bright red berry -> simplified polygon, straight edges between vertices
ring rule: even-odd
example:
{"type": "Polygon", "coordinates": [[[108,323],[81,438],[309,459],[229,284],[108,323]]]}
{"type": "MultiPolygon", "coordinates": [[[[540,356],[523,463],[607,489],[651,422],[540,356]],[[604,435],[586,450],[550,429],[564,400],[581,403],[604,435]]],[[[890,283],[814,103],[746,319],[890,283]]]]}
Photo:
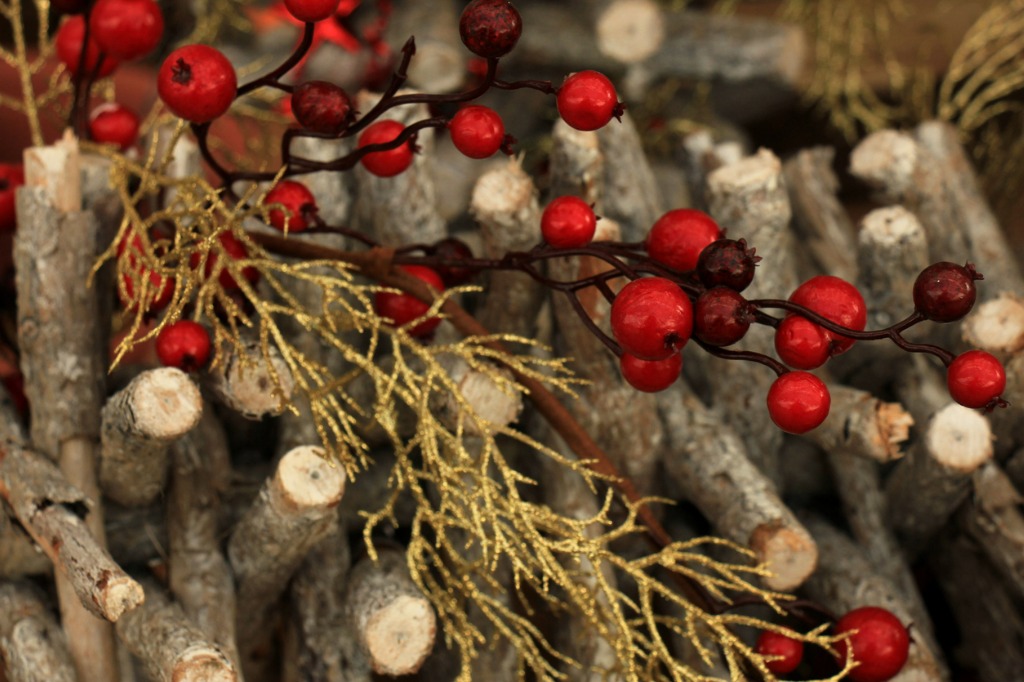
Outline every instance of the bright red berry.
{"type": "Polygon", "coordinates": [[[220,51],[207,45],[194,44],[178,48],[165,59],[158,74],[157,85],[160,98],[175,115],[194,123],[204,123],[212,121],[228,111],[237,93],[237,77],[234,67],[220,51]]]}
{"type": "MultiPolygon", "coordinates": [[[[222,232],[218,237],[218,241],[221,251],[233,260],[240,260],[248,257],[248,252],[244,244],[240,241],[230,232],[222,232]]],[[[220,286],[228,291],[239,289],[240,285],[226,266],[220,270],[218,278],[220,286]]],[[[219,254],[217,248],[212,248],[206,257],[203,268],[205,277],[210,277],[218,266],[219,254]]],[[[252,266],[247,266],[242,269],[242,275],[250,284],[254,284],[259,280],[260,276],[259,270],[252,266]]],[[[199,252],[193,252],[190,257],[190,267],[194,269],[199,267],[202,257],[199,252]]]]}
{"type": "MultiPolygon", "coordinates": [[[[432,254],[437,258],[450,260],[454,262],[463,261],[473,258],[473,252],[465,242],[453,237],[448,237],[436,243],[432,254]]],[[[452,264],[453,265],[442,265],[435,268],[446,287],[457,286],[471,280],[477,270],[452,264]]]]}
{"type": "Polygon", "coordinates": [[[756,644],[757,652],[763,656],[779,657],[774,660],[764,662],[770,671],[775,674],[787,674],[793,672],[799,665],[802,660],[804,647],[802,642],[782,634],[766,630],[761,633],[756,644]]]}
{"type": "Polygon", "coordinates": [[[830,336],[821,327],[798,315],[791,315],[784,318],[776,330],[774,340],[776,351],[783,362],[790,367],[805,370],[814,369],[821,366],[829,359],[831,342],[830,336]]]}
{"type": "MultiPolygon", "coordinates": [[[[860,292],[851,284],[837,277],[823,275],[811,278],[802,284],[794,291],[789,300],[810,310],[833,322],[852,330],[864,331],[867,320],[866,304],[860,292]]],[[[854,339],[826,331],[832,342],[831,355],[837,355],[847,351],[854,343],[854,339]]]]}
{"type": "Polygon", "coordinates": [[[318,22],[333,16],[336,12],[340,4],[340,0],[284,0],[285,8],[297,19],[304,22],[318,22]]]}
{"type": "Polygon", "coordinates": [[[164,327],[158,335],[156,342],[156,350],[158,358],[164,366],[173,367],[186,372],[195,371],[205,366],[209,358],[211,349],[211,341],[210,336],[206,328],[195,322],[188,320],[180,320],[164,327]]]}
{"type": "Polygon", "coordinates": [[[572,74],[563,83],[557,94],[557,107],[561,117],[567,124],[576,129],[586,131],[596,130],[607,124],[616,113],[619,105],[615,88],[609,79],[601,73],[587,70],[572,74]]]}
{"type": "Polygon", "coordinates": [[[692,304],[680,287],[668,279],[656,277],[633,280],[617,294],[612,304],[610,316],[612,332],[625,352],[645,360],[663,360],[680,350],[690,337],[693,324],[692,304]]]}
{"type": "MultiPolygon", "coordinates": [[[[55,39],[55,47],[58,58],[73,76],[79,75],[79,65],[85,33],[85,22],[82,15],[75,15],[67,17],[58,30],[55,39]]],[[[114,57],[104,56],[101,64],[99,63],[101,51],[91,36],[84,58],[83,74],[90,74],[100,65],[96,76],[103,77],[110,75],[118,66],[118,62],[114,57]]]]}
{"type": "Polygon", "coordinates": [[[138,116],[128,108],[116,103],[110,103],[98,107],[90,114],[89,127],[90,136],[95,142],[115,144],[120,150],[125,150],[133,146],[138,139],[140,124],[138,116]]]}
{"type": "Polygon", "coordinates": [[[772,383],[767,396],[767,407],[772,420],[781,430],[795,434],[802,434],[819,426],[828,415],[830,406],[830,395],[824,383],[817,377],[807,372],[799,371],[792,371],[781,375],[772,383]]]}
{"type": "Polygon", "coordinates": [[[588,244],[592,239],[596,230],[596,217],[591,206],[578,197],[570,196],[561,196],[551,201],[544,210],[541,219],[542,236],[547,243],[556,248],[576,248],[588,244]]]}
{"type": "Polygon", "coordinates": [[[13,232],[16,227],[16,189],[24,184],[24,173],[22,164],[0,164],[0,233],[13,232]]]}
{"type": "Polygon", "coordinates": [[[962,266],[948,262],[940,262],[931,265],[921,272],[915,282],[913,289],[913,297],[915,308],[929,320],[940,322],[951,322],[962,318],[970,312],[976,300],[977,291],[974,281],[981,278],[972,265],[962,266]]]}
{"type": "Polygon", "coordinates": [[[303,183],[287,180],[283,180],[267,193],[264,201],[264,205],[281,204],[285,210],[274,208],[268,212],[269,223],[277,229],[283,231],[287,228],[291,232],[301,232],[308,228],[312,222],[318,210],[315,198],[312,193],[303,183]]]}
{"type": "Polygon", "coordinates": [[[668,212],[656,221],[649,232],[646,242],[647,251],[653,259],[670,268],[681,271],[691,270],[696,268],[700,254],[704,249],[723,236],[719,227],[706,213],[692,209],[677,209],[668,212]]]}
{"type": "MultiPolygon", "coordinates": [[[[360,160],[368,172],[379,177],[392,177],[405,171],[413,162],[413,152],[410,142],[407,141],[390,149],[365,154],[360,160]]],[[[363,131],[358,140],[358,147],[362,148],[372,145],[388,144],[394,141],[405,130],[405,126],[398,121],[390,120],[382,120],[372,124],[363,131]]]]}
{"type": "Polygon", "coordinates": [[[653,393],[665,390],[677,380],[681,372],[682,364],[682,358],[681,353],[677,352],[664,359],[651,361],[641,359],[627,353],[623,353],[620,358],[620,368],[624,378],[634,388],[640,391],[653,393]]]}
{"type": "Polygon", "coordinates": [[[836,647],[841,662],[845,662],[850,653],[858,665],[849,673],[849,678],[855,682],[885,682],[898,674],[908,659],[910,641],[907,629],[895,615],[883,608],[868,606],[851,610],[836,623],[836,634],[851,633],[848,639],[837,642],[836,647]]]}
{"type": "Polygon", "coordinates": [[[717,346],[727,346],[737,342],[745,336],[753,319],[746,300],[735,290],[724,287],[715,287],[704,292],[697,298],[694,310],[694,335],[707,344],[717,346]]]}
{"type": "Polygon", "coordinates": [[[144,56],[156,48],[163,34],[164,22],[162,13],[157,3],[152,0],[97,0],[90,14],[90,30],[91,36],[101,50],[120,60],[131,60],[144,56]]]}
{"type": "Polygon", "coordinates": [[[337,135],[348,126],[352,109],[350,99],[345,91],[337,85],[324,81],[308,81],[296,87],[291,97],[291,107],[296,120],[307,130],[328,135],[337,135]]]}
{"type": "Polygon", "coordinates": [[[699,278],[705,287],[726,286],[740,293],[753,281],[756,263],[761,260],[755,253],[755,249],[748,248],[744,240],[719,239],[703,249],[698,256],[696,270],[699,278]]]}
{"type": "Polygon", "coordinates": [[[978,350],[972,350],[957,356],[947,369],[947,384],[951,397],[958,403],[966,407],[977,408],[985,407],[992,401],[1000,396],[1006,387],[1006,375],[1004,367],[997,358],[986,352],[978,350]]]}
{"type": "Polygon", "coordinates": [[[522,21],[518,12],[512,4],[506,0],[473,0],[464,9],[460,18],[459,30],[462,41],[471,52],[483,58],[498,58],[505,55],[514,48],[522,33],[522,21]]]}
{"type": "MultiPolygon", "coordinates": [[[[395,326],[403,326],[423,316],[431,306],[406,293],[380,292],[375,295],[375,310],[379,316],[390,319],[395,326]]],[[[401,269],[424,282],[438,292],[443,292],[445,287],[437,272],[424,266],[402,265],[401,269]]],[[[413,336],[421,339],[428,336],[441,324],[441,318],[433,317],[422,321],[407,331],[413,336]]]]}
{"type": "Polygon", "coordinates": [[[488,158],[500,149],[505,137],[504,125],[500,116],[492,108],[476,105],[471,105],[462,108],[456,113],[448,125],[452,141],[456,148],[468,157],[476,159],[488,158]]]}

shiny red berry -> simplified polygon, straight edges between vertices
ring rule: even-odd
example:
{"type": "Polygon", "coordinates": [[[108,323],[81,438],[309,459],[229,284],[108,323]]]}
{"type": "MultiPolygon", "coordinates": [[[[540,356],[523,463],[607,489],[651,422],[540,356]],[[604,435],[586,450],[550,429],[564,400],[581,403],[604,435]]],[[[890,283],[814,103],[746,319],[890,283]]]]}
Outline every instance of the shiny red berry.
{"type": "MultiPolygon", "coordinates": [[[[379,177],[392,177],[405,171],[413,162],[413,152],[410,142],[407,141],[390,149],[372,152],[364,155],[360,160],[368,172],[379,177]]],[[[363,131],[358,140],[358,147],[362,148],[372,145],[378,145],[391,143],[406,129],[400,122],[392,120],[382,120],[372,124],[363,131]]]]}
{"type": "Polygon", "coordinates": [[[613,335],[625,352],[645,360],[663,360],[680,350],[690,337],[693,324],[692,304],[687,296],[677,284],[665,278],[651,277],[631,281],[617,294],[611,306],[610,318],[613,335]]]}
{"type": "Polygon", "coordinates": [[[1001,395],[1006,386],[1006,374],[1003,366],[998,359],[986,352],[978,350],[972,350],[957,356],[947,369],[947,384],[951,397],[958,403],[964,406],[974,408],[982,408],[1001,395]]]}
{"type": "Polygon", "coordinates": [[[681,271],[693,270],[697,265],[699,256],[704,249],[722,236],[721,230],[715,221],[703,212],[692,209],[677,209],[668,212],[658,219],[652,227],[646,240],[646,249],[653,259],[670,268],[681,271]]]}
{"type": "MultiPolygon", "coordinates": [[[[377,314],[392,321],[395,326],[403,326],[423,316],[431,306],[406,293],[380,292],[376,294],[374,306],[377,314]]],[[[443,282],[437,272],[424,266],[402,265],[401,269],[424,282],[438,292],[443,292],[445,288],[443,282]]],[[[441,324],[441,317],[432,317],[420,322],[407,331],[414,337],[423,338],[428,336],[441,324]]]]}
{"type": "Polygon", "coordinates": [[[284,0],[284,4],[287,10],[297,19],[304,22],[317,22],[332,17],[337,11],[340,4],[340,0],[284,0]]]}
{"type": "Polygon", "coordinates": [[[752,319],[747,301],[737,291],[724,287],[715,287],[704,292],[697,298],[694,309],[694,335],[703,342],[715,346],[727,346],[737,342],[743,338],[749,329],[752,319]]]}
{"type": "Polygon", "coordinates": [[[469,50],[480,57],[489,58],[498,58],[504,56],[514,48],[522,33],[522,21],[518,12],[512,4],[506,0],[474,0],[465,7],[460,18],[459,30],[462,41],[469,50]]]}
{"type": "Polygon", "coordinates": [[[500,116],[492,108],[476,105],[470,105],[460,109],[448,124],[452,142],[459,151],[468,157],[476,159],[488,158],[500,149],[505,137],[504,125],[500,116]]]}
{"type": "Polygon", "coordinates": [[[458,286],[467,282],[475,276],[476,270],[454,264],[473,258],[473,252],[465,242],[453,237],[448,237],[436,243],[433,253],[436,258],[452,260],[452,264],[439,266],[435,268],[446,287],[458,286]]]}
{"type": "Polygon", "coordinates": [[[16,189],[24,184],[24,173],[22,164],[0,164],[0,234],[14,231],[16,227],[16,189]]]}
{"type": "Polygon", "coordinates": [[[896,676],[902,669],[909,655],[910,638],[907,629],[895,615],[883,608],[868,606],[851,610],[836,623],[836,634],[850,633],[849,638],[836,643],[840,662],[844,663],[850,654],[857,663],[848,677],[855,682],[884,682],[896,676]]]}
{"type": "Polygon", "coordinates": [[[186,372],[191,372],[203,368],[209,359],[211,348],[211,341],[209,333],[201,324],[188,320],[180,320],[164,327],[158,335],[155,346],[158,358],[164,366],[176,368],[186,372]]]}
{"type": "Polygon", "coordinates": [[[821,327],[798,315],[791,315],[784,318],[776,330],[774,340],[776,352],[781,360],[789,367],[805,370],[814,369],[821,366],[829,359],[831,342],[830,336],[821,327]]]}
{"type": "Polygon", "coordinates": [[[962,266],[948,262],[940,262],[931,265],[921,272],[915,282],[913,289],[913,297],[915,308],[929,320],[940,322],[949,322],[961,319],[969,313],[975,303],[977,292],[974,281],[982,278],[974,270],[973,266],[962,266]]]}
{"type": "Polygon", "coordinates": [[[287,180],[283,180],[266,194],[264,205],[281,204],[285,210],[278,208],[271,209],[268,213],[269,222],[275,228],[282,231],[299,232],[306,230],[313,222],[318,209],[315,198],[308,188],[303,183],[287,180]]]}
{"type": "MultiPolygon", "coordinates": [[[[74,15],[68,17],[61,25],[57,32],[55,39],[55,47],[58,58],[73,76],[79,75],[79,65],[85,33],[85,22],[82,15],[74,15]]],[[[101,52],[94,39],[91,37],[84,57],[83,74],[92,74],[99,63],[100,65],[96,76],[103,77],[110,75],[118,66],[118,61],[110,56],[104,56],[101,65],[99,61],[101,52]]]]}
{"type": "Polygon", "coordinates": [[[739,292],[744,290],[753,281],[756,264],[760,259],[752,248],[747,247],[745,240],[719,239],[706,247],[701,251],[697,260],[696,273],[705,287],[725,286],[739,292]]]}
{"type": "Polygon", "coordinates": [[[757,653],[764,656],[778,657],[765,663],[766,667],[774,674],[787,674],[793,672],[801,663],[803,655],[803,642],[779,633],[765,630],[760,634],[756,644],[757,653]]]}
{"type": "Polygon", "coordinates": [[[772,383],[767,396],[767,407],[772,421],[781,429],[789,433],[800,434],[810,431],[820,425],[828,415],[830,407],[830,395],[824,383],[817,377],[807,372],[799,371],[792,371],[781,375],[772,383]]]}
{"type": "MultiPolygon", "coordinates": [[[[244,244],[240,241],[230,232],[224,232],[217,236],[220,250],[232,260],[239,260],[248,258],[248,252],[244,244]]],[[[240,286],[228,267],[220,268],[218,278],[220,286],[227,291],[238,290],[240,286]]],[[[203,267],[204,276],[209,278],[218,267],[219,255],[218,249],[214,246],[207,255],[203,267]]],[[[247,266],[242,269],[242,275],[250,284],[254,284],[260,279],[260,272],[253,266],[247,266]]],[[[202,259],[201,253],[195,252],[190,255],[190,267],[194,269],[198,268],[202,259]]]]}
{"type": "Polygon", "coordinates": [[[178,48],[165,59],[160,69],[157,80],[158,92],[161,99],[174,114],[193,123],[204,123],[212,121],[228,111],[237,93],[237,77],[234,67],[220,51],[207,45],[195,44],[178,48]]]}
{"type": "Polygon", "coordinates": [[[673,384],[678,378],[681,372],[682,364],[682,354],[677,352],[664,359],[651,361],[641,359],[627,353],[623,353],[620,358],[620,368],[623,376],[630,385],[637,390],[650,393],[663,391],[673,384]]]}
{"type": "MultiPolygon", "coordinates": [[[[867,318],[866,304],[860,292],[851,284],[837,277],[824,275],[811,278],[802,284],[794,291],[789,300],[810,310],[833,322],[852,330],[861,331],[865,329],[867,318]]],[[[847,351],[854,343],[854,339],[826,331],[832,342],[831,355],[837,355],[847,351]]]]}
{"type": "Polygon", "coordinates": [[[98,107],[90,114],[89,127],[90,136],[95,142],[115,144],[120,150],[125,150],[133,146],[138,140],[140,124],[139,117],[128,108],[116,103],[110,103],[98,107]]]}
{"type": "Polygon", "coordinates": [[[561,196],[551,201],[544,210],[541,219],[541,230],[544,240],[550,245],[556,248],[576,248],[588,244],[592,239],[596,230],[596,217],[591,206],[578,197],[570,196],[561,196]]]}
{"type": "Polygon", "coordinates": [[[328,135],[337,135],[347,127],[352,112],[351,101],[346,92],[338,86],[325,81],[308,81],[296,87],[291,97],[291,108],[296,120],[307,130],[328,135]]]}
{"type": "Polygon", "coordinates": [[[159,43],[164,31],[164,20],[159,5],[153,0],[97,0],[90,14],[90,28],[91,36],[101,50],[120,60],[131,60],[139,58],[153,51],[159,43]]]}
{"type": "Polygon", "coordinates": [[[606,76],[596,71],[587,70],[572,74],[563,83],[557,94],[557,108],[562,119],[573,128],[584,131],[595,131],[607,124],[616,113],[619,104],[614,86],[606,76]]]}

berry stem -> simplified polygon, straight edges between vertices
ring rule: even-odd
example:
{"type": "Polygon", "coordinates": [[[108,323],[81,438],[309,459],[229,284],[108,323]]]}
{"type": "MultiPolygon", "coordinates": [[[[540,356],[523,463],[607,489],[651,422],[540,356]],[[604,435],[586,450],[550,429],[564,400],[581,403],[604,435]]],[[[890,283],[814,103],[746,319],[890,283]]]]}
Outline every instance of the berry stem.
{"type": "Polygon", "coordinates": [[[291,93],[294,87],[281,83],[280,79],[300,63],[312,46],[315,28],[315,23],[305,22],[302,38],[294,51],[284,62],[271,72],[240,86],[237,91],[236,99],[241,97],[263,86],[269,86],[291,93]]]}

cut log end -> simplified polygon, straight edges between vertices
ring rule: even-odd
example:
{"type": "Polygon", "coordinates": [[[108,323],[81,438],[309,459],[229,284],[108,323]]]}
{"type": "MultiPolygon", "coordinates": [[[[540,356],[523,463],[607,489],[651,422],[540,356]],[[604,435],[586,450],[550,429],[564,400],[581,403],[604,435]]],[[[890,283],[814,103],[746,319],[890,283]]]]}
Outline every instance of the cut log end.
{"type": "Polygon", "coordinates": [[[992,431],[988,420],[976,410],[970,409],[954,403],[947,406],[935,414],[925,437],[928,450],[934,460],[948,470],[965,474],[970,474],[992,458],[994,452],[992,431]]]}
{"type": "Polygon", "coordinates": [[[496,215],[515,214],[530,206],[535,192],[533,181],[523,170],[520,163],[513,159],[503,167],[488,172],[480,177],[473,189],[471,200],[471,211],[478,215],[496,215]]]}
{"type": "Polygon", "coordinates": [[[199,389],[184,372],[174,368],[161,368],[147,372],[144,376],[145,386],[136,392],[132,407],[138,430],[151,437],[168,440],[178,438],[196,426],[202,414],[202,401],[199,389]]]}
{"type": "Polygon", "coordinates": [[[128,575],[110,578],[100,593],[100,599],[102,603],[98,604],[105,617],[112,622],[116,622],[123,614],[142,604],[145,598],[142,586],[130,577],[128,575]]]}
{"type": "Polygon", "coordinates": [[[963,338],[969,345],[1004,357],[1020,351],[1024,348],[1024,300],[1010,293],[1003,293],[996,298],[979,306],[963,323],[963,338]]]}
{"type": "Polygon", "coordinates": [[[781,181],[781,163],[777,156],[765,149],[761,149],[756,154],[714,170],[708,177],[708,184],[712,191],[725,194],[751,191],[752,188],[762,187],[766,190],[775,190],[781,181]]]}
{"type": "Polygon", "coordinates": [[[797,588],[813,573],[817,565],[818,551],[814,541],[805,531],[783,526],[776,523],[759,526],[752,533],[749,545],[754,551],[758,561],[772,574],[764,579],[765,584],[770,590],[789,591],[797,588]]]}
{"type": "Polygon", "coordinates": [[[179,658],[175,664],[171,678],[172,682],[236,682],[238,678],[233,666],[223,654],[204,645],[185,652],[179,658]]]}
{"type": "Polygon", "coordinates": [[[918,145],[909,134],[890,130],[883,130],[868,136],[855,148],[851,156],[850,167],[852,174],[874,186],[898,193],[906,189],[913,180],[914,170],[918,162],[919,150],[918,145]]]}
{"type": "Polygon", "coordinates": [[[284,456],[278,466],[274,479],[275,485],[282,497],[297,508],[303,509],[332,507],[339,503],[343,495],[346,482],[346,475],[344,469],[328,460],[321,448],[310,446],[302,446],[292,450],[284,456]]]}
{"type": "Polygon", "coordinates": [[[643,61],[659,50],[665,38],[665,23],[662,9],[652,0],[616,0],[608,5],[596,20],[596,36],[598,48],[604,55],[626,64],[631,64],[643,61]]]}
{"type": "Polygon", "coordinates": [[[923,241],[925,237],[924,229],[920,222],[914,214],[902,206],[898,205],[873,210],[864,217],[858,237],[861,246],[874,245],[878,248],[895,248],[909,241],[923,241]]]}
{"type": "Polygon", "coordinates": [[[877,409],[877,415],[879,427],[880,450],[886,453],[887,457],[884,461],[898,460],[904,456],[902,445],[908,440],[910,429],[914,422],[913,417],[898,403],[879,402],[877,409]]]}
{"type": "Polygon", "coordinates": [[[393,676],[410,674],[418,671],[432,650],[436,633],[436,617],[430,603],[424,598],[407,595],[396,598],[369,618],[364,635],[366,645],[375,672],[393,676]]]}

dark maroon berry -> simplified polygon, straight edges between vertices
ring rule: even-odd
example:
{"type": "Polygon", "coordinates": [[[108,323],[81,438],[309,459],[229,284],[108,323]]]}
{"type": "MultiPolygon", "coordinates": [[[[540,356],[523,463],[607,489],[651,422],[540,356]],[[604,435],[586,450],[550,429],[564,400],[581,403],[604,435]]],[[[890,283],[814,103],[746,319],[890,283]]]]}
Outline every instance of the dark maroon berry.
{"type": "Polygon", "coordinates": [[[745,240],[719,239],[703,249],[697,261],[697,273],[702,283],[707,287],[725,286],[738,292],[743,290],[752,282],[755,271],[755,264],[761,259],[755,255],[755,250],[747,247],[745,240]]]}
{"type": "Polygon", "coordinates": [[[913,297],[915,308],[929,320],[940,322],[949,322],[961,319],[969,313],[975,303],[977,291],[973,281],[983,278],[974,269],[973,265],[962,266],[949,262],[939,262],[929,266],[918,275],[913,288],[913,297]]]}
{"type": "Polygon", "coordinates": [[[512,50],[518,41],[522,32],[522,21],[518,12],[508,0],[474,0],[465,7],[460,20],[460,33],[462,41],[471,52],[483,58],[497,58],[503,56],[512,50]]]}
{"type": "Polygon", "coordinates": [[[694,335],[707,344],[717,346],[726,346],[737,342],[748,332],[752,319],[751,313],[746,301],[737,291],[726,287],[715,287],[704,292],[696,300],[694,316],[694,335]]]}
{"type": "MultiPolygon", "coordinates": [[[[438,242],[435,246],[434,254],[437,258],[454,261],[462,261],[473,257],[473,253],[469,246],[459,239],[452,237],[448,237],[438,242]]],[[[470,280],[476,273],[474,269],[452,265],[438,265],[434,269],[440,276],[446,287],[452,287],[463,284],[470,280]]]]}
{"type": "Polygon", "coordinates": [[[336,135],[348,126],[351,110],[351,101],[343,89],[327,81],[308,81],[296,87],[291,100],[293,112],[297,121],[307,130],[328,135],[336,135]]]}

